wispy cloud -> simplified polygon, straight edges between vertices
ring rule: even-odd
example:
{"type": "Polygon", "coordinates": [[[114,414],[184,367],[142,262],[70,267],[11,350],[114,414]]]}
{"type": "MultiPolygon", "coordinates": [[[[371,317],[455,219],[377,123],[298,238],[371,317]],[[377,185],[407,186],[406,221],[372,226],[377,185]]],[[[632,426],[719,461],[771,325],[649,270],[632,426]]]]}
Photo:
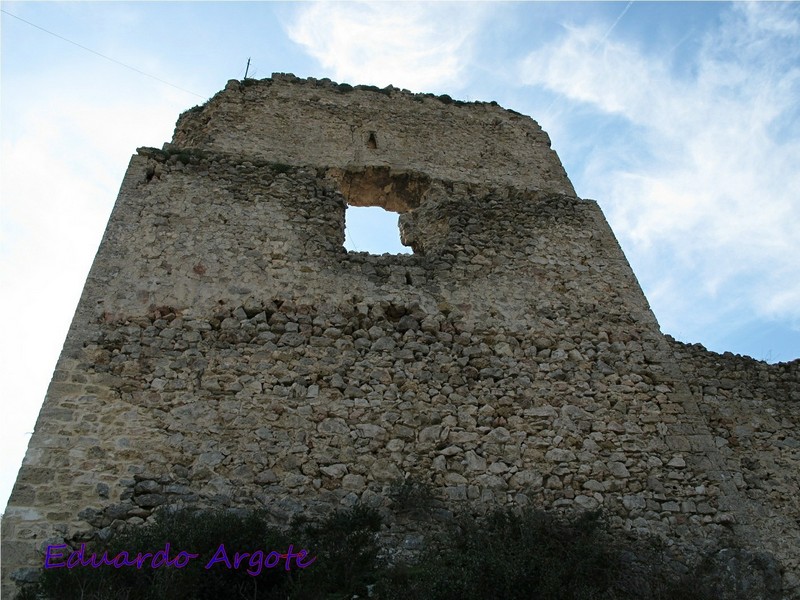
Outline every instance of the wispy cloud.
{"type": "Polygon", "coordinates": [[[800,106],[800,11],[796,4],[734,4],[717,28],[705,38],[692,70],[676,73],[669,50],[657,55],[613,38],[599,44],[608,26],[567,27],[557,43],[527,55],[520,65],[523,82],[544,87],[573,101],[567,106],[579,106],[623,118],[631,135],[625,142],[611,143],[593,155],[584,172],[591,195],[601,200],[617,235],[647,269],[639,274],[650,291],[650,299],[666,331],[685,316],[685,310],[695,310],[707,322],[729,318],[737,310],[764,318],[790,318],[800,330],[800,147],[800,106]],[[631,151],[647,154],[647,164],[631,156],[631,151]],[[744,283],[745,295],[732,293],[744,283]]]}
{"type": "Polygon", "coordinates": [[[316,2],[300,7],[287,32],[292,41],[300,45],[338,80],[381,85],[391,84],[419,91],[455,89],[464,85],[465,71],[473,50],[472,39],[487,9],[479,4],[385,2],[381,3],[338,3],[316,2]]]}

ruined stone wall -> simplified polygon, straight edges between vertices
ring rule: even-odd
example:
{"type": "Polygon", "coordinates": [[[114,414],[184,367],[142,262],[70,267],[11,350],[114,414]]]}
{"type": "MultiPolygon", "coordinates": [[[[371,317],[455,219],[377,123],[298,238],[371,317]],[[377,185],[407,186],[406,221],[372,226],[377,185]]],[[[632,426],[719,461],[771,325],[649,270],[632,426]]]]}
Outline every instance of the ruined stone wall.
{"type": "Polygon", "coordinates": [[[715,443],[736,486],[746,500],[748,521],[764,532],[765,545],[777,554],[788,556],[788,587],[797,588],[800,582],[797,578],[800,549],[800,461],[800,360],[772,365],[743,356],[710,352],[699,344],[689,345],[668,338],[693,394],[697,397],[715,443]]]}
{"type": "MultiPolygon", "coordinates": [[[[576,198],[541,131],[528,148],[520,141],[519,166],[508,167],[506,156],[486,156],[486,171],[461,172],[461,147],[449,147],[472,130],[489,139],[474,143],[475,150],[526,136],[480,128],[493,119],[513,121],[516,115],[490,105],[458,105],[394,90],[384,93],[280,77],[251,85],[230,84],[203,109],[184,114],[166,151],[143,148],[133,157],[74,319],[4,519],[3,578],[31,576],[45,544],[88,539],[126,523],[141,523],[164,503],[266,507],[278,522],[300,512],[315,515],[361,502],[386,510],[388,487],[407,476],[429,483],[445,509],[481,513],[493,507],[534,505],[551,509],[605,509],[615,527],[637,534],[663,534],[680,561],[730,535],[772,551],[798,583],[790,545],[799,528],[775,500],[770,508],[781,515],[786,544],[766,544],[748,487],[742,461],[733,460],[697,386],[694,366],[661,333],[633,274],[596,202],[576,198]],[[368,114],[378,143],[420,134],[408,119],[416,105],[424,122],[443,111],[464,116],[427,156],[397,146],[377,161],[369,139],[330,136],[299,154],[314,128],[270,129],[283,109],[295,119],[292,91],[311,122],[325,124],[323,106],[335,124],[351,113],[355,129],[368,114]],[[400,212],[401,234],[416,254],[372,256],[342,248],[346,204],[377,204],[400,212]],[[359,162],[341,160],[338,149],[365,147],[359,162]],[[396,115],[385,103],[398,98],[396,115]]],[[[755,434],[780,474],[790,459],[797,415],[788,414],[780,451],[755,434]]],[[[798,483],[787,478],[778,501],[787,501],[798,483]]],[[[414,538],[413,523],[395,527],[396,537],[414,538]]],[[[531,120],[520,118],[521,131],[539,130],[531,120]]]]}
{"type": "Polygon", "coordinates": [[[203,107],[185,112],[178,121],[173,142],[179,148],[202,148],[247,155],[294,165],[314,164],[332,167],[354,165],[384,166],[421,171],[443,180],[502,183],[522,188],[529,187],[575,195],[574,190],[556,154],[551,150],[549,137],[532,118],[501,108],[495,103],[466,103],[430,94],[415,94],[389,86],[383,90],[370,86],[338,85],[328,80],[297,79],[293,75],[275,75],[272,80],[233,82],[203,107]]]}

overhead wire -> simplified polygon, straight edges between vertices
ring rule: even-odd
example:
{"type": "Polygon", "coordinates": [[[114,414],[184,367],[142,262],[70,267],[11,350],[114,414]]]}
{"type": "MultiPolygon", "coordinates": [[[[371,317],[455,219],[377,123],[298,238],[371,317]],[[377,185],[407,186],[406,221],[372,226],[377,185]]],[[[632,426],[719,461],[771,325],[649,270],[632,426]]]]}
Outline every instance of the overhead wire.
{"type": "Polygon", "coordinates": [[[5,10],[0,8],[0,12],[25,23],[48,34],[71,44],[100,57],[164,84],[184,92],[198,97],[203,99],[207,99],[207,97],[173,84],[154,75],[145,72],[132,66],[98,52],[51,31],[5,10]]]}
{"type": "MultiPolygon", "coordinates": [[[[110,57],[103,54],[67,38],[11,13],[4,9],[0,9],[1,12],[21,21],[50,35],[67,42],[93,54],[129,69],[142,75],[144,75],[169,86],[204,99],[206,97],[166,81],[158,77],[140,70],[132,66],[110,57]]],[[[352,234],[346,226],[345,231],[355,251],[359,250],[353,239],[352,234]]]]}

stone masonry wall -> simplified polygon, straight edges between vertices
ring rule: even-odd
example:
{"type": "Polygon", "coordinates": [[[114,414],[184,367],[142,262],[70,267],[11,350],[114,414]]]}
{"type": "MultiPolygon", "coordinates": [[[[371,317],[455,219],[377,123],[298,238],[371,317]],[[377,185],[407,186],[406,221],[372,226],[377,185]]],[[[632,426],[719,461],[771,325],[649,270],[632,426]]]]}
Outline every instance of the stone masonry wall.
{"type": "Polygon", "coordinates": [[[800,360],[772,365],[743,356],[726,353],[721,355],[707,350],[699,344],[689,345],[668,338],[693,393],[697,397],[712,434],[734,483],[746,499],[749,520],[765,533],[765,543],[775,554],[788,556],[787,586],[796,589],[800,583],[797,579],[800,543],[800,464],[800,360]]]}
{"type": "Polygon", "coordinates": [[[179,148],[200,148],[247,155],[294,165],[309,164],[342,167],[350,165],[390,166],[396,169],[410,168],[444,180],[513,184],[521,188],[530,187],[574,195],[574,190],[556,154],[551,150],[549,137],[532,118],[501,108],[495,103],[466,103],[430,94],[415,94],[390,86],[384,89],[367,86],[338,85],[328,80],[299,79],[291,75],[276,74],[270,80],[231,83],[204,106],[185,112],[178,121],[173,142],[179,148]]]}
{"type": "MultiPolygon", "coordinates": [[[[46,544],[103,537],[119,525],[143,523],[163,503],[266,507],[279,523],[300,512],[316,515],[361,502],[388,511],[391,484],[410,477],[429,483],[445,512],[464,509],[478,515],[493,507],[535,505],[557,510],[604,508],[613,526],[635,535],[656,534],[668,539],[674,559],[683,561],[731,536],[773,554],[785,567],[786,598],[797,595],[797,481],[790,471],[797,461],[797,365],[745,385],[751,396],[722,384],[706,354],[676,345],[662,335],[638,283],[595,201],[578,199],[536,123],[495,106],[449,102],[396,90],[345,89],[332,83],[281,77],[245,85],[234,81],[204,107],[184,113],[166,150],[143,148],[133,157],[87,282],[3,522],[3,585],[32,578],[46,544]],[[343,250],[346,204],[383,206],[399,212],[402,235],[415,254],[375,256],[343,250]],[[407,148],[422,134],[413,112],[430,128],[442,114],[451,125],[413,151],[407,148]],[[760,422],[740,430],[732,424],[739,410],[760,422]],[[311,146],[309,136],[330,124],[330,136],[311,146]],[[756,402],[768,403],[775,416],[760,415],[756,402]],[[786,389],[791,401],[775,400],[786,389]]],[[[414,523],[395,523],[387,535],[411,544],[415,538],[414,523]]]]}

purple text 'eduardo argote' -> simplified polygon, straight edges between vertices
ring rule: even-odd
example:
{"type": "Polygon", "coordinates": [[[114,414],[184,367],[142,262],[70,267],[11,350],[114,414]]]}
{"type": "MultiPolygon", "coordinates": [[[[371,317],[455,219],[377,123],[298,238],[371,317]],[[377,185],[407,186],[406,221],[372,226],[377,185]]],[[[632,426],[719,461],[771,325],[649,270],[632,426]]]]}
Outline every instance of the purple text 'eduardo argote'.
{"type": "MultiPolygon", "coordinates": [[[[87,555],[85,544],[81,544],[78,550],[72,551],[65,555],[63,550],[69,547],[65,544],[47,546],[44,565],[45,569],[63,568],[72,569],[80,566],[98,568],[105,565],[118,568],[130,566],[140,569],[147,567],[154,569],[165,567],[183,568],[200,555],[183,551],[177,552],[174,557],[170,557],[170,544],[166,543],[165,548],[154,553],[138,553],[134,556],[124,550],[111,557],[107,551],[98,556],[95,552],[87,555]]],[[[308,552],[304,548],[295,553],[293,545],[289,545],[286,554],[273,551],[235,552],[231,557],[223,544],[221,544],[205,565],[204,569],[219,568],[237,569],[245,567],[247,573],[253,576],[259,575],[263,569],[277,568],[283,560],[286,572],[292,569],[292,560],[297,567],[303,569],[309,566],[315,561],[317,557],[308,557],[308,552]]]]}

